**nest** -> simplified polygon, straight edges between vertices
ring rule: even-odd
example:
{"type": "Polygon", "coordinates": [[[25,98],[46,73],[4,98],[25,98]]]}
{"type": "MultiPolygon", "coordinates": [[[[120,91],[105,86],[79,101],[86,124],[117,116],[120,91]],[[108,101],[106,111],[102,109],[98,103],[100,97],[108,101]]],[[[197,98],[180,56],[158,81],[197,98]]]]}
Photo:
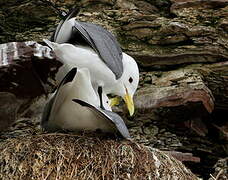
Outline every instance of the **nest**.
{"type": "Polygon", "coordinates": [[[110,139],[103,137],[87,136],[83,135],[57,134],[49,134],[31,135],[23,137],[10,138],[0,143],[0,160],[0,179],[160,179],[170,177],[171,179],[175,178],[188,179],[195,179],[197,178],[178,161],[164,153],[154,149],[150,149],[142,145],[128,141],[121,141],[110,139]]]}

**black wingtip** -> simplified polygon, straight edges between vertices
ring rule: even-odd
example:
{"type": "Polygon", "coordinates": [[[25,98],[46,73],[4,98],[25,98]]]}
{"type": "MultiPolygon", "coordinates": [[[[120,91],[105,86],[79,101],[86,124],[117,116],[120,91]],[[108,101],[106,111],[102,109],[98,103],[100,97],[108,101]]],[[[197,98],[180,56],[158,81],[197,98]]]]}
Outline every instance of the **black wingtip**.
{"type": "Polygon", "coordinates": [[[59,84],[57,88],[58,89],[63,85],[69,82],[73,81],[74,78],[77,72],[77,68],[75,67],[71,69],[59,84]]]}
{"type": "Polygon", "coordinates": [[[68,71],[68,73],[65,77],[63,83],[64,84],[65,84],[72,81],[74,78],[77,72],[77,68],[75,66],[74,69],[73,67],[69,73],[68,71]]]}
{"type": "Polygon", "coordinates": [[[83,101],[79,99],[72,99],[72,101],[79,104],[83,106],[87,106],[85,105],[88,104],[83,101]]]}
{"type": "Polygon", "coordinates": [[[67,12],[69,13],[67,13],[64,11],[63,11],[61,16],[63,20],[67,20],[77,15],[78,14],[80,9],[78,7],[74,7],[67,12]]]}
{"type": "Polygon", "coordinates": [[[62,20],[61,21],[57,27],[55,31],[50,38],[51,41],[56,42],[57,37],[60,30],[63,24],[68,20],[73,17],[77,15],[80,9],[77,7],[73,7],[72,9],[68,11],[68,13],[65,11],[61,10],[60,9],[58,14],[59,16],[62,20]]]}
{"type": "Polygon", "coordinates": [[[95,108],[93,106],[86,102],[79,99],[72,99],[73,102],[77,103],[82,106],[93,108],[95,108]]]}

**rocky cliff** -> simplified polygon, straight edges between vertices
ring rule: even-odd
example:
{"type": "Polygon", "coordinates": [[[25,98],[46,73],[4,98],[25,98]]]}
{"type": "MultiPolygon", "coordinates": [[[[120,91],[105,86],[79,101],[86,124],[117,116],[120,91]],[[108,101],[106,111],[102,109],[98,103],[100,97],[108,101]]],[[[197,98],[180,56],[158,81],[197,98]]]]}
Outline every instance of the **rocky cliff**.
{"type": "MultiPolygon", "coordinates": [[[[227,157],[228,151],[227,143],[228,139],[227,130],[228,92],[228,0],[116,0],[110,1],[106,0],[56,1],[41,0],[37,1],[0,1],[0,46],[1,52],[0,57],[0,75],[1,79],[0,88],[0,105],[9,111],[0,110],[0,118],[6,122],[1,128],[4,129],[19,116],[29,118],[25,121],[23,120],[11,127],[14,131],[9,131],[2,134],[2,139],[15,135],[18,129],[23,129],[28,124],[28,120],[37,109],[29,105],[38,97],[51,91],[55,85],[54,75],[60,64],[56,61],[54,56],[42,43],[42,39],[50,37],[60,19],[58,15],[59,11],[67,10],[75,5],[78,9],[77,19],[98,24],[112,32],[117,38],[121,45],[123,51],[134,57],[140,68],[140,84],[135,97],[135,102],[137,111],[133,119],[125,115],[124,108],[120,107],[115,110],[119,113],[124,115],[135,141],[170,153],[180,160],[196,174],[207,179],[213,174],[213,178],[226,178],[227,167],[226,163],[221,168],[213,169],[215,162],[226,162],[223,158],[227,157]],[[41,77],[41,83],[37,77],[41,77]]],[[[37,119],[33,124],[33,129],[38,127],[37,119]]],[[[30,133],[34,131],[29,129],[30,133]]]]}

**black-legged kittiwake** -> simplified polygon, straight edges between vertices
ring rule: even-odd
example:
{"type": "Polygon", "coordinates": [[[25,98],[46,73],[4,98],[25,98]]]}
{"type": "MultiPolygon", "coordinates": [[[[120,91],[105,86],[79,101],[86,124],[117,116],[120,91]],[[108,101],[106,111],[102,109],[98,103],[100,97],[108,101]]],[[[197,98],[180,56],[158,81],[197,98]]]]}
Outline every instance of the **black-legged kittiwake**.
{"type": "Polygon", "coordinates": [[[55,34],[52,39],[55,43],[48,40],[44,40],[52,49],[60,60],[64,65],[62,66],[57,74],[57,80],[60,81],[71,68],[74,67],[82,68],[84,67],[88,68],[91,74],[92,85],[96,91],[101,86],[104,93],[117,95],[122,97],[127,105],[130,115],[133,115],[134,109],[133,96],[137,88],[139,80],[139,70],[137,64],[133,58],[122,51],[115,37],[109,32],[100,26],[89,23],[81,22],[72,17],[73,12],[67,15],[65,20],[62,21],[57,28],[55,34]],[[77,43],[77,39],[85,39],[86,45],[80,45],[81,41],[77,43]]]}
{"type": "MultiPolygon", "coordinates": [[[[104,132],[116,132],[117,130],[121,133],[123,137],[129,139],[130,137],[128,130],[122,118],[114,112],[100,108],[99,98],[93,88],[91,82],[90,74],[88,68],[80,68],[82,69],[73,68],[64,78],[59,85],[57,89],[48,102],[45,106],[41,122],[41,126],[47,131],[66,130],[91,130],[93,131],[99,129],[104,132]]],[[[105,108],[108,109],[106,103],[104,97],[103,101],[105,108]]]]}

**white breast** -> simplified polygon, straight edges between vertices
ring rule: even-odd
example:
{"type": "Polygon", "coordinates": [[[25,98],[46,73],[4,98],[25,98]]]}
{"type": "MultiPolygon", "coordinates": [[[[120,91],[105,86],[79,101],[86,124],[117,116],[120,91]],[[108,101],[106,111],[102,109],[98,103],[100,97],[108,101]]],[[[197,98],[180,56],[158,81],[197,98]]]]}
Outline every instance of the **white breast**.
{"type": "Polygon", "coordinates": [[[86,107],[82,107],[81,105],[77,104],[72,101],[70,103],[69,100],[67,104],[66,102],[55,115],[54,121],[50,120],[49,122],[51,126],[61,127],[61,129],[74,130],[90,130],[94,131],[98,129],[99,129],[105,132],[113,132],[114,129],[112,123],[96,115],[93,111],[86,107]]]}

